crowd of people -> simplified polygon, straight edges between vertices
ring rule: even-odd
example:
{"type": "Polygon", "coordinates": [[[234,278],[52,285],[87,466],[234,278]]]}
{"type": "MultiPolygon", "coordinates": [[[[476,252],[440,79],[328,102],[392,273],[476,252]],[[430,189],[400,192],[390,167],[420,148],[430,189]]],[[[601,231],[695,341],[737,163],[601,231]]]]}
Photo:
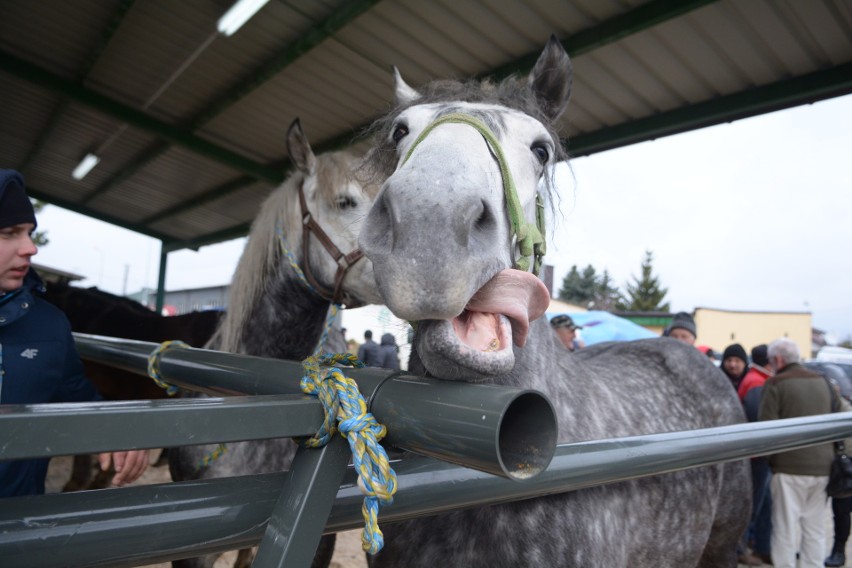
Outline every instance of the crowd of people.
{"type": "MultiPolygon", "coordinates": [[[[852,498],[828,499],[825,490],[834,453],[833,443],[827,443],[750,459],[753,497],[750,521],[738,550],[738,562],[750,566],[770,565],[786,568],[805,568],[838,567],[846,565],[845,548],[849,536],[852,498]],[[830,500],[834,517],[834,539],[831,552],[826,559],[826,520],[830,500]]],[[[735,343],[724,348],[719,367],[741,401],[747,420],[751,422],[817,415],[849,408],[841,397],[839,388],[822,375],[802,365],[798,344],[787,338],[779,338],[770,343],[753,346],[749,357],[741,344],[735,343]]],[[[698,335],[694,320],[688,313],[677,313],[664,334],[694,346],[698,335]]]]}
{"type": "MultiPolygon", "coordinates": [[[[835,449],[832,442],[750,459],[753,496],[750,520],[737,551],[739,563],[751,566],[771,565],[788,568],[842,567],[846,564],[845,549],[852,525],[852,497],[828,499],[825,490],[835,449]],[[829,503],[834,517],[834,539],[830,554],[825,557],[827,535],[826,525],[829,503]]],[[[808,416],[852,409],[842,397],[838,386],[826,377],[802,365],[798,344],[787,338],[779,338],[770,343],[753,346],[749,354],[739,342],[725,346],[718,364],[719,371],[730,383],[742,405],[746,419],[751,422],[808,416]]],[[[695,347],[714,361],[716,352],[710,347],[696,344],[698,334],[695,320],[688,312],[678,312],[673,317],[662,335],[695,347]]],[[[554,333],[566,348],[572,352],[583,347],[577,334],[581,328],[565,313],[550,319],[554,333]]]]}

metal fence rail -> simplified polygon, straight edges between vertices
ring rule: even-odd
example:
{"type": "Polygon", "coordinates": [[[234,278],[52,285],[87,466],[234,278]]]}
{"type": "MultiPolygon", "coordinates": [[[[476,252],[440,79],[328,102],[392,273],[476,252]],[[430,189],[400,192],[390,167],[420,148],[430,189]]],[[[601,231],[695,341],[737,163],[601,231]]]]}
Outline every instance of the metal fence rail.
{"type": "MultiPolygon", "coordinates": [[[[348,452],[339,440],[325,449],[301,451],[291,472],[4,500],[0,509],[0,556],[3,566],[132,566],[261,544],[255,566],[308,566],[321,531],[332,532],[360,527],[361,494],[352,469],[345,468],[348,452]]],[[[474,465],[497,476],[411,454],[395,464],[400,488],[391,507],[381,510],[382,523],[469,507],[529,498],[828,442],[852,435],[852,412],[707,429],[560,445],[545,472],[519,483],[502,462],[508,458],[493,446],[502,426],[547,429],[548,422],[528,424],[520,415],[537,414],[551,406],[527,391],[508,395],[497,387],[467,391],[468,385],[438,381],[427,382],[380,370],[352,371],[380,421],[400,421],[399,414],[412,413],[417,426],[401,424],[394,435],[395,444],[463,463],[468,432],[458,419],[489,422],[490,447],[481,443],[482,433],[475,435],[474,465]],[[411,431],[434,426],[427,421],[437,408],[455,407],[451,412],[451,425],[434,424],[446,429],[452,443],[434,441],[415,431],[413,443],[406,439],[411,431]],[[411,402],[422,390],[428,403],[411,402]],[[479,396],[491,400],[485,415],[479,396]]],[[[57,454],[56,447],[88,452],[113,449],[130,438],[113,435],[117,423],[137,419],[140,425],[166,424],[160,432],[130,436],[141,447],[163,447],[163,440],[186,443],[173,425],[181,421],[196,436],[207,418],[224,422],[223,415],[240,418],[262,405],[260,425],[235,428],[239,434],[216,426],[205,441],[281,436],[283,432],[314,430],[321,415],[314,400],[292,395],[294,380],[265,380],[262,375],[281,377],[289,364],[291,377],[301,373],[299,364],[195,350],[176,350],[164,356],[161,369],[169,382],[206,382],[208,392],[248,393],[253,396],[199,401],[168,401],[74,405],[0,406],[0,459],[57,454]],[[42,430],[28,443],[17,440],[25,431],[42,430]],[[106,433],[101,439],[79,441],[98,432],[106,433]]],[[[89,358],[121,360],[120,366],[135,369],[154,345],[79,336],[81,351],[89,358]]]]}

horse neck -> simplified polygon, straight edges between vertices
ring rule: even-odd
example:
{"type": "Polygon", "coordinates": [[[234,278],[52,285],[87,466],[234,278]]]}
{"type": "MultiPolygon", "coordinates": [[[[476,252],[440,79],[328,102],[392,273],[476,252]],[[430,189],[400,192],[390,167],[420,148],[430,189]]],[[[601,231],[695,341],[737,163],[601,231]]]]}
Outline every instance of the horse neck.
{"type": "MultiPolygon", "coordinates": [[[[258,299],[244,321],[239,322],[238,345],[235,349],[222,346],[225,350],[259,356],[295,360],[301,360],[313,353],[321,336],[326,321],[330,303],[313,292],[302,282],[289,264],[284,262],[265,285],[264,292],[258,299]]],[[[232,294],[241,292],[233,289],[232,294]]]]}

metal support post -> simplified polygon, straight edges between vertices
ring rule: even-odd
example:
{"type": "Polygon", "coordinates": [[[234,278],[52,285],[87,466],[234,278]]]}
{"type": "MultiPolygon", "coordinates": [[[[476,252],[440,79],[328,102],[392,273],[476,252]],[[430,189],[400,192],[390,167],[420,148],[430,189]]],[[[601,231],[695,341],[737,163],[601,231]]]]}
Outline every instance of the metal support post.
{"type": "Polygon", "coordinates": [[[287,474],[278,500],[273,509],[253,566],[257,568],[310,568],[328,517],[345,472],[350,455],[348,442],[340,435],[333,437],[325,447],[318,449],[299,448],[291,468],[287,474]]]}

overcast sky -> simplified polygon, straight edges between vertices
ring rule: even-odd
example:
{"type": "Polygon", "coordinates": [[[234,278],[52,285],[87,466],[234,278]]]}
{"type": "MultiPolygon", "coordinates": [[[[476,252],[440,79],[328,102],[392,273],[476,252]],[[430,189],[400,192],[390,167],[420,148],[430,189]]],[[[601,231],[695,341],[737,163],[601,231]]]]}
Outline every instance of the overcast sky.
{"type": "MultiPolygon", "coordinates": [[[[691,311],[697,307],[737,310],[812,312],[814,325],[841,340],[852,335],[852,163],[852,95],[575,159],[563,184],[556,230],[549,228],[547,264],[554,264],[556,290],[572,265],[593,265],[599,273],[606,269],[622,289],[632,276],[638,276],[646,249],[654,254],[653,268],[667,292],[672,311],[691,311]]],[[[34,261],[87,277],[82,283],[119,294],[156,286],[160,242],[50,205],[39,214],[39,228],[47,230],[50,241],[34,261]]],[[[166,290],[172,290],[228,283],[245,242],[239,240],[169,255],[166,290]]]]}

